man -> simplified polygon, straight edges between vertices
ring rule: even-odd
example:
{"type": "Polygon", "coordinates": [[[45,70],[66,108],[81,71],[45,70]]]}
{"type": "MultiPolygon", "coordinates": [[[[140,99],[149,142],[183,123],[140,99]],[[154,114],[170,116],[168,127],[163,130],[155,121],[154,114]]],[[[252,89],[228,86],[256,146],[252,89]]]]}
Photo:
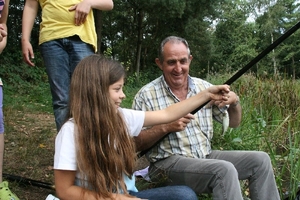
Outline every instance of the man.
{"type": "MultiPolygon", "coordinates": [[[[143,130],[139,136],[135,138],[138,150],[144,150],[150,147],[161,138],[167,135],[164,139],[147,152],[146,156],[150,163],[149,173],[152,180],[164,177],[168,185],[186,185],[190,187],[197,193],[212,193],[213,199],[219,199],[238,200],[243,199],[240,187],[239,180],[249,179],[250,199],[265,200],[269,199],[272,200],[280,199],[276,185],[270,159],[266,153],[255,151],[219,151],[211,149],[211,142],[213,135],[213,119],[222,122],[224,116],[228,113],[229,117],[229,127],[238,127],[241,123],[242,111],[239,101],[239,97],[233,92],[229,92],[228,97],[229,105],[222,107],[218,107],[220,102],[210,102],[194,115],[190,114],[172,123],[156,126],[143,130]]],[[[192,58],[188,44],[185,39],[173,36],[171,36],[162,41],[159,51],[159,57],[155,60],[157,65],[162,70],[163,75],[143,87],[136,95],[133,104],[133,108],[137,110],[156,110],[165,108],[169,105],[183,100],[192,96],[210,86],[211,84],[201,79],[189,76],[189,69],[192,58]]]]}

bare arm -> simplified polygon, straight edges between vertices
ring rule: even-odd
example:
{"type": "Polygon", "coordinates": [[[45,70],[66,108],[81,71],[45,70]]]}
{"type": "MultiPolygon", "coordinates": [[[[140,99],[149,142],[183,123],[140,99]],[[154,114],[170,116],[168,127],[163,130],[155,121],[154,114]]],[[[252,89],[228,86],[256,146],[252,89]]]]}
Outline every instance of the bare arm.
{"type": "Polygon", "coordinates": [[[166,109],[154,111],[149,111],[145,112],[145,115],[144,126],[151,126],[159,124],[168,123],[169,123],[178,119],[182,117],[191,112],[201,105],[202,105],[211,100],[213,100],[220,101],[219,106],[223,106],[229,103],[226,101],[228,100],[227,96],[225,96],[229,91],[229,86],[227,85],[220,85],[218,86],[212,86],[193,96],[187,99],[172,105],[166,108],[166,109]]]}
{"type": "Polygon", "coordinates": [[[189,122],[195,118],[195,116],[191,114],[188,114],[188,115],[173,122],[166,124],[157,125],[147,129],[142,130],[138,136],[134,137],[135,142],[137,150],[137,151],[141,151],[145,150],[149,148],[153,145],[160,139],[164,136],[171,132],[176,132],[184,130],[189,122]]]}
{"type": "Polygon", "coordinates": [[[105,10],[103,11],[105,11],[113,9],[113,1],[111,0],[84,0],[79,3],[73,6],[68,10],[70,11],[74,11],[75,13],[75,25],[79,26],[80,25],[84,23],[88,14],[90,13],[91,9],[105,10]]]}
{"type": "Polygon", "coordinates": [[[239,101],[239,97],[233,92],[229,92],[230,96],[233,100],[231,104],[230,104],[228,109],[229,119],[229,126],[233,128],[235,128],[239,126],[241,122],[242,118],[242,109],[239,101]]]}
{"type": "MultiPolygon", "coordinates": [[[[60,200],[86,200],[84,199],[91,200],[109,200],[105,198],[97,198],[95,192],[85,189],[81,187],[77,186],[74,185],[76,171],[60,170],[54,170],[56,192],[60,200]],[[83,197],[83,191],[85,192],[83,197]]],[[[117,200],[142,200],[139,198],[129,198],[122,194],[113,194],[113,197],[117,200]]]]}
{"type": "Polygon", "coordinates": [[[3,8],[0,20],[0,54],[1,54],[3,50],[6,46],[7,40],[7,21],[9,9],[8,10],[9,6],[9,0],[6,0],[5,5],[4,3],[4,8],[3,8]]]}
{"type": "Polygon", "coordinates": [[[34,63],[30,60],[34,58],[34,55],[31,43],[30,44],[30,39],[31,33],[34,23],[35,19],[37,15],[38,9],[39,8],[38,1],[34,0],[26,0],[26,1],[23,12],[22,21],[22,51],[23,59],[28,65],[33,66],[34,66],[34,63]]]}
{"type": "Polygon", "coordinates": [[[113,1],[111,0],[83,0],[85,1],[89,4],[90,4],[92,8],[105,11],[112,10],[113,8],[113,1]]]}

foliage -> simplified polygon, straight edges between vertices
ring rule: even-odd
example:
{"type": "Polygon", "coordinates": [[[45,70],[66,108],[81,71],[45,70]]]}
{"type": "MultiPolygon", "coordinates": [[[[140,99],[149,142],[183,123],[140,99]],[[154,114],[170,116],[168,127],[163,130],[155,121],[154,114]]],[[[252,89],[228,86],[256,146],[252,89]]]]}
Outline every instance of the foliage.
{"type": "MultiPolygon", "coordinates": [[[[229,150],[260,150],[268,152],[272,160],[277,183],[281,195],[284,196],[288,193],[294,196],[300,182],[299,171],[299,131],[300,127],[299,122],[300,114],[299,110],[300,104],[300,85],[299,81],[286,79],[282,76],[275,79],[263,78],[259,78],[250,73],[248,73],[232,84],[231,89],[240,95],[241,103],[243,110],[243,120],[241,126],[235,129],[229,129],[227,133],[223,136],[221,133],[221,128],[220,124],[215,124],[213,147],[214,149],[229,150]]],[[[50,139],[52,145],[55,134],[55,127],[52,113],[50,92],[48,87],[47,80],[43,78],[27,78],[30,75],[18,76],[12,76],[12,80],[6,82],[4,104],[4,113],[6,117],[6,129],[8,133],[6,137],[7,155],[15,156],[15,160],[22,159],[23,166],[15,165],[22,161],[12,162],[7,162],[5,168],[9,173],[18,174],[22,174],[26,176],[32,176],[36,179],[45,180],[43,173],[50,174],[49,169],[45,172],[44,159],[38,155],[42,154],[49,166],[53,158],[52,150],[46,156],[43,148],[51,149],[54,146],[47,146],[50,139]],[[46,126],[38,127],[44,118],[29,118],[28,115],[51,116],[51,123],[46,126]],[[32,174],[30,170],[34,165],[35,172],[37,170],[40,172],[32,174]],[[17,148],[10,147],[17,144],[17,148]],[[27,158],[32,160],[26,162],[27,158]],[[26,173],[22,173],[25,169],[26,173]],[[32,157],[37,158],[33,160],[32,157]]],[[[160,72],[157,70],[156,75],[152,74],[153,68],[150,67],[148,72],[142,73],[137,83],[136,78],[136,74],[129,75],[126,82],[125,89],[126,98],[122,105],[123,107],[130,108],[134,95],[142,86],[158,76],[160,72]]],[[[210,74],[205,78],[212,83],[219,84],[232,75],[229,72],[221,75],[217,74],[210,74]]],[[[28,74],[27,69],[33,70],[33,73],[41,73],[41,77],[45,76],[45,72],[40,72],[38,67],[23,67],[24,74],[28,74]]],[[[53,181],[53,175],[47,175],[46,180],[53,181]]],[[[204,195],[203,198],[210,199],[209,195],[204,195]]]]}
{"type": "MultiPolygon", "coordinates": [[[[192,73],[204,74],[213,72],[221,72],[225,69],[238,70],[298,21],[299,17],[299,3],[292,0],[282,0],[238,1],[234,0],[230,1],[179,1],[175,0],[163,1],[153,0],[149,1],[129,0],[124,1],[114,0],[114,10],[103,12],[103,25],[101,34],[101,53],[109,52],[112,57],[126,63],[129,73],[136,73],[137,77],[152,63],[157,55],[157,49],[161,40],[170,35],[176,35],[186,38],[190,45],[193,56],[193,68],[192,73]]],[[[294,64],[299,62],[299,41],[300,34],[295,33],[263,59],[251,71],[255,73],[271,76],[281,73],[297,78],[300,73],[294,64]]],[[[18,65],[22,57],[20,53],[23,1],[10,0],[10,15],[8,21],[9,36],[6,50],[7,54],[14,58],[8,61],[10,65],[18,65]]],[[[40,15],[40,10],[36,19],[31,36],[32,45],[37,59],[41,59],[38,51],[39,24],[41,20],[40,15]]]]}
{"type": "MultiPolygon", "coordinates": [[[[166,1],[152,0],[148,1],[132,0],[114,0],[114,7],[112,11],[103,12],[103,20],[101,53],[121,61],[128,72],[128,76],[125,90],[127,97],[123,103],[124,107],[131,107],[132,100],[137,90],[143,85],[159,76],[160,72],[154,63],[161,40],[170,35],[176,35],[186,38],[189,43],[193,57],[191,68],[191,75],[204,78],[216,84],[222,83],[295,24],[299,21],[299,2],[291,0],[225,1],[217,0],[213,1],[171,0],[166,1]]],[[[238,93],[242,101],[243,111],[243,123],[238,129],[230,129],[224,137],[220,134],[221,126],[216,124],[214,148],[219,149],[230,149],[263,150],[268,152],[271,156],[281,194],[286,191],[295,192],[299,183],[299,108],[299,83],[300,71],[298,66],[300,58],[299,50],[300,32],[298,30],[258,63],[245,75],[232,85],[232,89],[238,93]]],[[[31,41],[35,55],[35,61],[36,67],[29,67],[22,62],[21,41],[22,14],[24,1],[11,0],[8,24],[9,33],[8,38],[8,45],[0,57],[0,75],[4,83],[4,104],[8,111],[16,109],[21,112],[30,112],[34,111],[52,113],[50,93],[44,68],[38,49],[39,25],[41,20],[39,11],[31,36],[31,41]]]]}

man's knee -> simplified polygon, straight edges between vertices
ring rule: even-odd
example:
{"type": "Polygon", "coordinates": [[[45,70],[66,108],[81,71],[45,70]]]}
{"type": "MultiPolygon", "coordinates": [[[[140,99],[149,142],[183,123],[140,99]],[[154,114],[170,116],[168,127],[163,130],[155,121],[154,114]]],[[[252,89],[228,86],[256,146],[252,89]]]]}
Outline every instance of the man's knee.
{"type": "Polygon", "coordinates": [[[218,165],[218,169],[217,174],[218,177],[226,180],[234,179],[238,180],[238,173],[235,167],[231,162],[220,160],[220,162],[215,165],[218,165]]]}
{"type": "Polygon", "coordinates": [[[266,152],[258,151],[256,152],[254,152],[253,158],[253,162],[256,163],[257,167],[264,167],[268,168],[272,166],[271,163],[270,157],[269,156],[266,152]]]}

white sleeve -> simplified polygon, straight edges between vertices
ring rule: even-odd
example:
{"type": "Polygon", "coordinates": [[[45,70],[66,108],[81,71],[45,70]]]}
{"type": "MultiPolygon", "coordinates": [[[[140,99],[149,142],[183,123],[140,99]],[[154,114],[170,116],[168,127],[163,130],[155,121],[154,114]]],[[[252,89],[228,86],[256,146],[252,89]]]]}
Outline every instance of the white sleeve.
{"type": "Polygon", "coordinates": [[[132,136],[138,136],[143,127],[145,117],[145,113],[144,111],[140,111],[129,109],[120,108],[119,111],[122,114],[129,131],[129,134],[132,136]]]}
{"type": "Polygon", "coordinates": [[[54,166],[54,169],[67,170],[77,170],[76,155],[75,143],[74,134],[74,123],[71,121],[69,121],[64,124],[56,137],[55,144],[54,166]]]}

